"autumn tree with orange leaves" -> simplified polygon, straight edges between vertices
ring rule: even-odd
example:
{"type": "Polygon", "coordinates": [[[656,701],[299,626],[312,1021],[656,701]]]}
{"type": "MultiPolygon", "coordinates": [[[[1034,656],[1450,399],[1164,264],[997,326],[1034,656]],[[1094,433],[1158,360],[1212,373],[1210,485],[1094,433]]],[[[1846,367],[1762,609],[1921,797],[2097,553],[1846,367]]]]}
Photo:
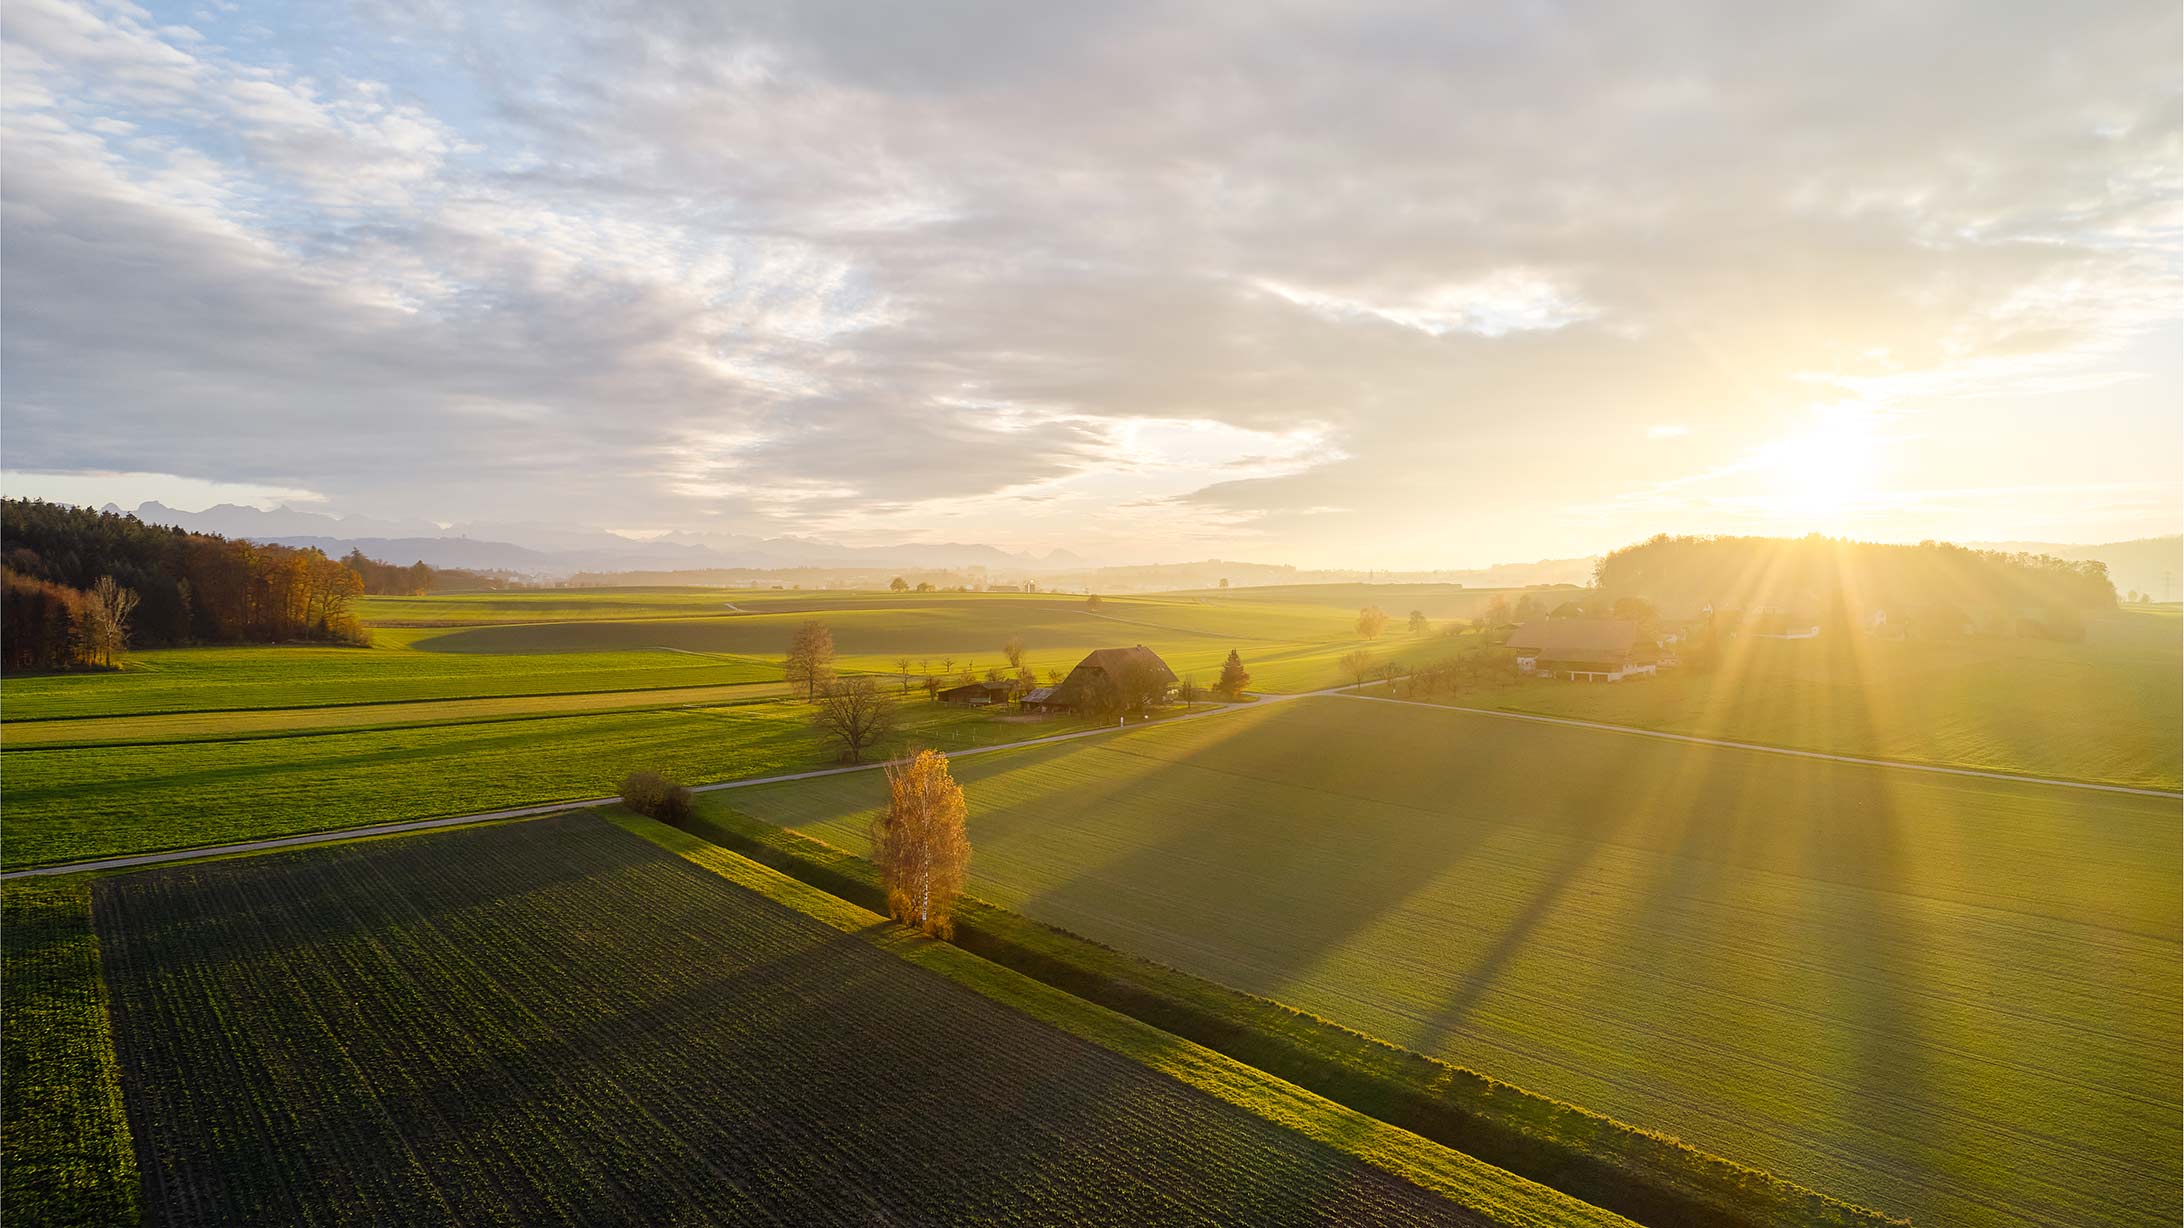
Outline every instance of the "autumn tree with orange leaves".
{"type": "Polygon", "coordinates": [[[952,907],[965,882],[971,849],[964,827],[966,810],[962,789],[953,781],[945,754],[927,749],[908,762],[888,766],[889,805],[872,828],[873,859],[883,873],[891,916],[930,934],[947,938],[952,932],[952,907]]]}

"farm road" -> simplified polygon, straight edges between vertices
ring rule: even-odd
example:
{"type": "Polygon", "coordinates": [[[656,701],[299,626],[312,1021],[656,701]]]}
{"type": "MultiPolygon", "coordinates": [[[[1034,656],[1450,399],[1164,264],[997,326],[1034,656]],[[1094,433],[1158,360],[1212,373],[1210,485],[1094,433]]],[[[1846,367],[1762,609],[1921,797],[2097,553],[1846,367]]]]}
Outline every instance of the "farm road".
{"type": "MultiPolygon", "coordinates": [[[[1710,738],[1559,717],[1445,705],[1358,694],[1351,685],[1313,691],[1262,695],[1253,703],[1223,705],[1164,719],[1161,725],[1189,721],[1317,696],[1337,696],[1345,699],[1452,711],[1471,715],[1558,725],[1713,747],[1820,760],[1885,769],[1982,778],[2024,784],[2184,800],[2184,794],[2154,789],[2027,776],[1967,768],[1866,758],[1710,738]]],[[[578,808],[617,804],[618,796],[571,800],[471,814],[335,830],[254,841],[31,868],[0,873],[0,881],[80,872],[127,869],[164,863],[551,814],[578,808]]],[[[773,775],[694,786],[692,792],[711,792],[878,770],[883,764],[873,763],[773,775]]],[[[1076,731],[951,752],[951,759],[1108,735],[1139,724],[1076,731]]]]}

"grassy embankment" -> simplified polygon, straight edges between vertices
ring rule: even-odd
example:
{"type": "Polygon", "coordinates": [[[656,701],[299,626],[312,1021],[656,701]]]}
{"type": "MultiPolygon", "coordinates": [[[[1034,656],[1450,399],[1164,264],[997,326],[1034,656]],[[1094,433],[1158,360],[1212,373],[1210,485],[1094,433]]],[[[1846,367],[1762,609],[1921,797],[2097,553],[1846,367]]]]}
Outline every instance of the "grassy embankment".
{"type": "Polygon", "coordinates": [[[187,865],[103,878],[95,884],[129,1104],[158,1166],[144,1185],[154,1216],[167,1223],[559,1218],[577,1208],[643,1222],[979,1221],[1035,1215],[1048,1222],[1355,1222],[1610,1226],[1627,1222],[907,930],[696,839],[647,821],[571,817],[187,865]]]}
{"type": "MultiPolygon", "coordinates": [[[[1662,1131],[1814,1188],[1926,1223],[2119,1227],[2175,1219],[2180,1201],[2179,823],[2174,800],[1870,768],[1341,698],[1316,698],[1095,741],[977,757],[956,768],[972,803],[973,891],[1010,910],[1602,1113],[1662,1131]]],[[[844,778],[759,787],[706,799],[704,813],[731,808],[861,853],[878,782],[844,778]]]]}

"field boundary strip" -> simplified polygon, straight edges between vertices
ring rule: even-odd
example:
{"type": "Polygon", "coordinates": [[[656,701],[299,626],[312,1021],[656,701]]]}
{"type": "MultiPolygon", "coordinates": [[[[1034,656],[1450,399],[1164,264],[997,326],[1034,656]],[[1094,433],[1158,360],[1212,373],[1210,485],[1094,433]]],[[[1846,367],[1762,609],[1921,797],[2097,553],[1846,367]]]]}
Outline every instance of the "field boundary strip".
{"type": "Polygon", "coordinates": [[[1216,1051],[1051,986],[952,945],[888,922],[877,914],[694,835],[637,815],[615,814],[602,819],[722,878],[860,939],[1034,1019],[1152,1069],[1216,1099],[1252,1113],[1443,1196],[1493,1223],[1510,1225],[1633,1226],[1634,1221],[1362,1113],[1216,1051]]]}
{"type": "Polygon", "coordinates": [[[1352,687],[1339,687],[1304,694],[1337,696],[1349,699],[1618,733],[1706,746],[1842,763],[1852,765],[1981,778],[2014,783],[2136,795],[2184,801],[2184,792],[2118,784],[2019,774],[1995,770],[1903,760],[1883,759],[1716,738],[1566,717],[1559,717],[1516,711],[1432,703],[1359,693],[1352,687]]]}

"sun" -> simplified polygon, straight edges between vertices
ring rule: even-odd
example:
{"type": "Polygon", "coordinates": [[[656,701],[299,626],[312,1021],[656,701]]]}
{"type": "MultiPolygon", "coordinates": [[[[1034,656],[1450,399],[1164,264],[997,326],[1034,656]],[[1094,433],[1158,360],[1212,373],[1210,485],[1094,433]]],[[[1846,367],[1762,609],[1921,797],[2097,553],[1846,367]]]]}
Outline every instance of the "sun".
{"type": "Polygon", "coordinates": [[[1816,523],[1816,528],[1837,528],[1870,499],[1874,480],[1890,445],[1870,410],[1816,409],[1814,420],[1775,448],[1784,509],[1816,523]]]}

